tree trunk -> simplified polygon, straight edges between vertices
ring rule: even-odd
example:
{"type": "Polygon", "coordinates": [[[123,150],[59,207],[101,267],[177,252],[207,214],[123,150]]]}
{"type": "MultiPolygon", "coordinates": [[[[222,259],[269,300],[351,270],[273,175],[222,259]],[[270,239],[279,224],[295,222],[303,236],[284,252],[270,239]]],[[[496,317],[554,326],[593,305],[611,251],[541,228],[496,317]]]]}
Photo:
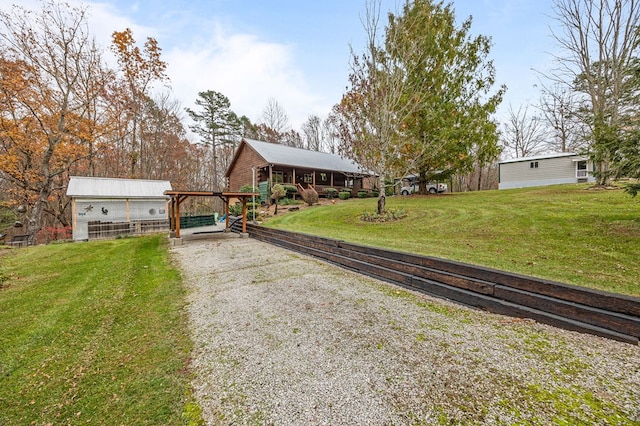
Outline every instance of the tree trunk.
{"type": "Polygon", "coordinates": [[[42,218],[45,207],[51,191],[47,192],[43,189],[34,203],[32,207],[31,207],[27,216],[27,233],[35,237],[41,229],[43,220],[42,218]]]}
{"type": "Polygon", "coordinates": [[[377,212],[379,216],[383,216],[385,215],[386,203],[386,198],[384,182],[384,177],[380,176],[379,179],[379,195],[377,205],[377,212]]]}

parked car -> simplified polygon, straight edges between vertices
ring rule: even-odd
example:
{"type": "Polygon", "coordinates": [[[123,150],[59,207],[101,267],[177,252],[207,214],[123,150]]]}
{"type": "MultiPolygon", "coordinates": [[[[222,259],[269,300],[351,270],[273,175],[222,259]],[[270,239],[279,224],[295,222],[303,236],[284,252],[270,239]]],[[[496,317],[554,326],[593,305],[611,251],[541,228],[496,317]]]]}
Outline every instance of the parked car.
{"type": "MultiPolygon", "coordinates": [[[[426,188],[427,192],[431,194],[443,193],[447,191],[447,185],[444,183],[427,183],[426,188]]],[[[400,192],[401,195],[408,195],[419,192],[419,182],[413,182],[406,186],[401,187],[400,192]]]]}

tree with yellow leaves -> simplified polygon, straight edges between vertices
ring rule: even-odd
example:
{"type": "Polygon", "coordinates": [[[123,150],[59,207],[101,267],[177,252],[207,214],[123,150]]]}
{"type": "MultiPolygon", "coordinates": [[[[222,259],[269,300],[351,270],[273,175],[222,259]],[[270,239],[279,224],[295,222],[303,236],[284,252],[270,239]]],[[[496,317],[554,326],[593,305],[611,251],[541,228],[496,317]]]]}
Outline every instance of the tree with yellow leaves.
{"type": "Polygon", "coordinates": [[[0,11],[0,23],[6,29],[0,36],[0,178],[12,183],[14,201],[28,205],[26,216],[29,234],[35,235],[42,226],[44,213],[50,213],[63,219],[64,215],[52,200],[62,198],[67,175],[74,165],[88,156],[96,133],[96,124],[93,120],[94,99],[101,93],[100,87],[83,85],[81,81],[104,81],[97,76],[102,70],[99,50],[88,34],[85,9],[52,2],[44,2],[38,14],[15,5],[10,11],[0,11]]]}

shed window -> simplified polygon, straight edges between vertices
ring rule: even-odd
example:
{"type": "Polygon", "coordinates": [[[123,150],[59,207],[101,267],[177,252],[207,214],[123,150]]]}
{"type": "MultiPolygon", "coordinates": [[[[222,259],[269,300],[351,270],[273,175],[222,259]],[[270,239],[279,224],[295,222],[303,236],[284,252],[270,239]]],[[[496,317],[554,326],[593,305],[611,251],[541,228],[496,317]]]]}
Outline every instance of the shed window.
{"type": "Polygon", "coordinates": [[[539,164],[538,165],[538,161],[533,161],[531,162],[530,163],[530,168],[538,168],[539,164]]]}

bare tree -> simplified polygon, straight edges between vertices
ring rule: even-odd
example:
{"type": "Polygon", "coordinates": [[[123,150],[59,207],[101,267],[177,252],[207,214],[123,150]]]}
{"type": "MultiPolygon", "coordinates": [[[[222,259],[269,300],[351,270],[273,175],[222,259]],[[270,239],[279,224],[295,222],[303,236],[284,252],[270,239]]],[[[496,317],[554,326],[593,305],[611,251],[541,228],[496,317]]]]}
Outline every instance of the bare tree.
{"type": "Polygon", "coordinates": [[[329,153],[334,154],[338,153],[339,140],[337,136],[337,132],[334,125],[331,115],[330,115],[322,121],[321,132],[321,143],[322,145],[320,151],[329,153]]]}
{"type": "Polygon", "coordinates": [[[305,148],[310,150],[319,151],[321,150],[321,146],[322,136],[321,132],[322,121],[318,115],[310,115],[307,120],[302,126],[302,130],[304,135],[305,144],[305,148]]]}
{"type": "Polygon", "coordinates": [[[284,109],[274,98],[269,98],[265,107],[261,114],[262,124],[275,132],[279,135],[283,135],[290,130],[290,125],[289,118],[284,109]]]}
{"type": "Polygon", "coordinates": [[[552,151],[559,152],[575,152],[585,148],[587,143],[587,135],[584,134],[583,127],[578,118],[579,112],[575,93],[569,88],[559,83],[556,83],[550,88],[543,87],[539,108],[543,119],[550,128],[548,146],[552,151]]]}
{"type": "Polygon", "coordinates": [[[629,99],[637,84],[631,73],[640,48],[640,2],[636,0],[554,0],[554,14],[562,30],[551,33],[561,48],[556,58],[559,64],[553,79],[568,84],[573,84],[576,91],[583,95],[584,107],[583,121],[591,127],[590,155],[596,166],[596,176],[600,184],[606,183],[610,177],[609,166],[620,135],[622,117],[630,107],[629,99]]]}
{"type": "Polygon", "coordinates": [[[508,149],[510,154],[517,158],[525,157],[535,155],[541,153],[545,148],[547,140],[546,128],[539,116],[529,116],[527,107],[520,106],[516,112],[510,104],[509,111],[509,119],[503,126],[504,128],[501,136],[504,147],[508,149]]]}

